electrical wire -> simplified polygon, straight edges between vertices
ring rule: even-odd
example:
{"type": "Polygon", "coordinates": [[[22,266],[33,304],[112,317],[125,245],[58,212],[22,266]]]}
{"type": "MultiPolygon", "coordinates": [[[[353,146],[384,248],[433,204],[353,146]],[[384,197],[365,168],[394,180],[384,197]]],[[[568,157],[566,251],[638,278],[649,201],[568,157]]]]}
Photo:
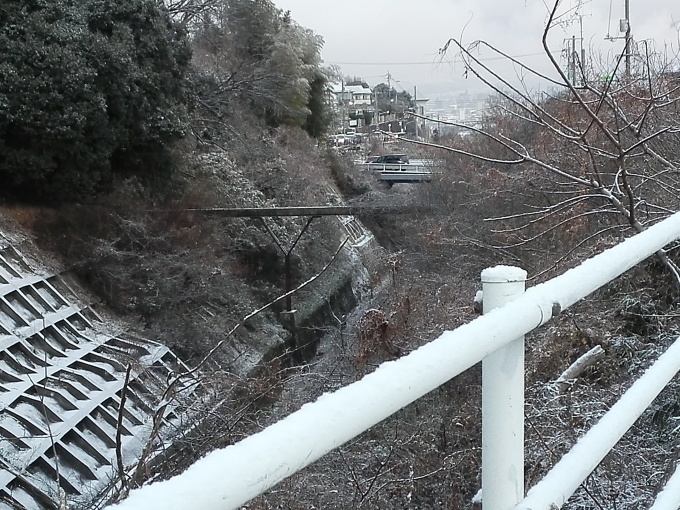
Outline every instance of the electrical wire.
{"type": "MultiPolygon", "coordinates": [[[[438,64],[437,61],[404,62],[349,62],[331,61],[330,64],[339,65],[356,65],[389,66],[412,65],[429,65],[438,64]]],[[[523,58],[544,55],[544,52],[536,52],[538,53],[533,53],[511,56],[514,58],[523,58]]],[[[480,61],[503,60],[507,57],[499,56],[497,57],[479,58],[480,61]]]]}

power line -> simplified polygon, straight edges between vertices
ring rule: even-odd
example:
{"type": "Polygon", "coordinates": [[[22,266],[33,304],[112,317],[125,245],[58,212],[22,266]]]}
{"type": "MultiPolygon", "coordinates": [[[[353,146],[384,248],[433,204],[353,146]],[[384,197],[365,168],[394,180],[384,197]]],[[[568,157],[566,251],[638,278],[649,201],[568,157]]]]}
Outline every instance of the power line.
{"type": "MultiPolygon", "coordinates": [[[[338,65],[361,65],[384,66],[416,65],[436,65],[449,62],[449,60],[444,60],[438,61],[435,60],[431,61],[407,62],[348,62],[332,61],[327,63],[338,65]]],[[[537,56],[544,55],[544,52],[540,52],[536,53],[533,53],[510,56],[516,59],[537,56]]],[[[494,57],[478,58],[477,60],[483,61],[504,60],[508,57],[500,56],[494,57]]],[[[460,61],[460,57],[454,57],[454,61],[460,61]]]]}

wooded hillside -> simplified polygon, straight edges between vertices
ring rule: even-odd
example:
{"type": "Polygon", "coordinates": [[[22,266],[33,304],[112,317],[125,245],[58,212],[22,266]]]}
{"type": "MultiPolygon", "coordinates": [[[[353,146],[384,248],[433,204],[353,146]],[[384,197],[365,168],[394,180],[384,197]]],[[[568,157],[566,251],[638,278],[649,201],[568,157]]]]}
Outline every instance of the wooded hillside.
{"type": "MultiPolygon", "coordinates": [[[[164,6],[153,0],[29,0],[0,6],[0,211],[32,233],[38,245],[60,259],[109,308],[145,337],[167,345],[191,367],[199,367],[206,394],[205,421],[174,445],[168,461],[159,466],[141,465],[129,479],[122,473],[119,496],[146,479],[172,476],[209,451],[236,442],[322,394],[360,378],[382,362],[403,355],[476,316],[473,301],[482,269],[502,263],[526,268],[532,286],[678,211],[680,151],[679,81],[672,65],[649,56],[634,74],[609,80],[579,80],[579,87],[558,67],[551,92],[538,96],[499,77],[463,42],[452,40],[441,51],[459,51],[468,70],[487,82],[493,94],[483,124],[438,140],[412,139],[390,149],[435,159],[438,172],[432,182],[384,188],[323,142],[331,114],[323,97],[327,81],[335,74],[321,62],[322,37],[300,26],[268,0],[177,0],[164,6]],[[364,251],[339,249],[348,233],[338,218],[220,218],[204,209],[342,204],[428,205],[430,212],[405,216],[366,215],[359,218],[379,242],[364,251]],[[280,298],[285,292],[286,252],[295,244],[289,259],[294,286],[323,272],[323,277],[292,297],[303,322],[293,326],[280,298]],[[311,340],[302,360],[290,340],[297,335],[311,340]]],[[[677,248],[674,244],[527,339],[527,484],[533,484],[679,332],[677,248]],[[581,355],[599,345],[605,355],[564,388],[553,383],[581,355]]],[[[475,367],[249,504],[247,508],[464,508],[480,487],[480,376],[475,367]]],[[[677,455],[679,406],[675,381],[575,495],[572,508],[637,508],[661,488],[677,455]]],[[[386,151],[380,140],[371,148],[386,151]]]]}

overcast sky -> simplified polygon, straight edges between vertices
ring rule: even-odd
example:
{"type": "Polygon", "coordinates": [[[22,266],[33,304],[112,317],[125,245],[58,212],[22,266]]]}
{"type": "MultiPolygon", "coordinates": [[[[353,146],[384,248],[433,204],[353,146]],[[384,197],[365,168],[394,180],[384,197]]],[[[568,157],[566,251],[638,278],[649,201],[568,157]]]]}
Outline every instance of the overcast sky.
{"type": "MultiPolygon", "coordinates": [[[[427,93],[448,87],[459,89],[478,89],[481,85],[474,80],[462,78],[464,70],[451,51],[447,57],[450,62],[440,62],[439,51],[450,37],[460,38],[467,43],[482,39],[544,71],[549,70],[541,45],[542,32],[547,13],[546,3],[539,0],[344,0],[333,2],[318,0],[273,0],[279,8],[291,11],[292,19],[322,36],[325,41],[323,56],[325,63],[339,65],[344,75],[362,76],[371,85],[386,81],[388,71],[397,82],[396,86],[412,92],[414,84],[427,93]]],[[[565,24],[554,29],[550,40],[553,52],[559,58],[566,40],[576,35],[578,46],[582,27],[585,47],[601,53],[603,61],[611,60],[623,50],[623,40],[607,41],[605,35],[619,36],[619,20],[624,18],[625,0],[591,0],[580,5],[574,0],[564,0],[559,10],[572,15],[564,15],[565,24]]],[[[635,41],[650,40],[657,51],[670,57],[679,50],[680,2],[676,0],[630,0],[630,15],[632,34],[635,41]]],[[[499,67],[504,74],[517,74],[511,67],[499,67]]],[[[499,66],[499,61],[487,61],[499,66]]],[[[491,55],[483,52],[483,58],[491,55]]]]}

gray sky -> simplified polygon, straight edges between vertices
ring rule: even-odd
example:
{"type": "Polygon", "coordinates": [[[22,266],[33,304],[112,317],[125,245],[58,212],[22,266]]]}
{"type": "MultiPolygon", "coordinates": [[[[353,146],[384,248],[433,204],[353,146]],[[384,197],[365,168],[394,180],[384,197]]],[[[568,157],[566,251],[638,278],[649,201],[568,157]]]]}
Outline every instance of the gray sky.
{"type": "MultiPolygon", "coordinates": [[[[450,52],[442,63],[438,51],[450,37],[461,38],[467,43],[482,39],[497,46],[512,56],[522,56],[521,61],[548,72],[547,58],[542,54],[541,37],[548,10],[545,3],[539,0],[343,0],[336,2],[316,0],[273,0],[280,9],[290,10],[293,20],[322,36],[325,41],[323,56],[325,63],[339,65],[345,75],[362,76],[372,85],[385,81],[388,70],[399,87],[412,92],[414,84],[426,92],[445,88],[478,89],[482,86],[475,80],[462,78],[464,70],[450,52]]],[[[551,48],[558,59],[566,41],[576,35],[578,46],[582,24],[584,45],[602,55],[598,59],[605,68],[623,48],[623,40],[607,41],[605,35],[619,36],[619,19],[624,18],[624,0],[592,0],[579,6],[576,0],[564,0],[559,11],[573,14],[564,16],[565,23],[551,32],[551,48]]],[[[630,0],[630,17],[633,38],[637,41],[649,40],[657,51],[670,57],[679,50],[680,2],[676,0],[630,0]]],[[[496,60],[490,60],[505,76],[516,76],[516,70],[496,60]]],[[[484,58],[492,55],[485,51],[479,55],[484,58]]]]}

